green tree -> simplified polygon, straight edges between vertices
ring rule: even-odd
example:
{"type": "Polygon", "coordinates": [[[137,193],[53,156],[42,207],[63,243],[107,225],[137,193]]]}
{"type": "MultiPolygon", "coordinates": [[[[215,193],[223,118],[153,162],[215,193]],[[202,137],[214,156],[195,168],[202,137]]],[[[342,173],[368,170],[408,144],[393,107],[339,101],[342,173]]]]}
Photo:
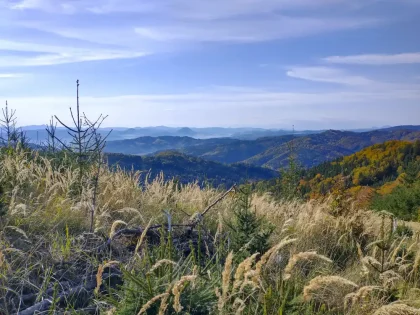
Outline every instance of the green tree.
{"type": "Polygon", "coordinates": [[[281,199],[288,200],[300,199],[302,196],[301,190],[300,192],[299,187],[302,172],[302,168],[298,162],[297,157],[296,150],[294,146],[294,142],[293,140],[288,143],[289,152],[288,163],[288,167],[280,170],[280,181],[278,189],[279,196],[281,199]]]}
{"type": "Polygon", "coordinates": [[[18,147],[25,149],[29,148],[28,147],[28,139],[26,135],[22,129],[17,127],[17,121],[16,110],[9,108],[7,101],[6,100],[6,104],[5,108],[2,108],[2,118],[0,118],[0,142],[2,146],[12,150],[16,149],[18,147]]]}
{"type": "Polygon", "coordinates": [[[270,236],[274,230],[274,227],[256,214],[256,211],[253,211],[251,203],[251,196],[252,194],[250,185],[244,185],[239,190],[232,219],[226,223],[230,230],[230,235],[231,247],[235,254],[235,257],[240,260],[255,253],[259,253],[261,254],[268,250],[270,246],[269,241],[270,236]]]}
{"type": "Polygon", "coordinates": [[[420,163],[416,161],[410,161],[405,169],[405,174],[403,178],[404,182],[405,185],[410,186],[412,185],[419,180],[418,175],[420,171],[420,163]]]}
{"type": "Polygon", "coordinates": [[[417,182],[411,186],[404,186],[396,187],[390,194],[382,196],[377,196],[373,199],[371,207],[376,210],[385,210],[403,219],[408,220],[419,220],[420,211],[420,182],[417,182]]]}

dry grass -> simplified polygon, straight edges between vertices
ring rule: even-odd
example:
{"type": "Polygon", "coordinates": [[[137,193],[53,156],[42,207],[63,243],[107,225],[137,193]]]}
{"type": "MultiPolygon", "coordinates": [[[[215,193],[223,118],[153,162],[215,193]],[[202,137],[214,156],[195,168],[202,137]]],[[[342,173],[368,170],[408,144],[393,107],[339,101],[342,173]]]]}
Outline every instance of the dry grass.
{"type": "Polygon", "coordinates": [[[305,301],[313,301],[321,304],[325,304],[331,307],[342,307],[345,297],[350,293],[355,291],[358,287],[358,285],[351,281],[342,277],[336,276],[318,276],[310,281],[308,285],[304,289],[303,296],[305,301]]]}
{"type": "Polygon", "coordinates": [[[403,304],[394,304],[390,305],[386,305],[378,309],[373,315],[419,315],[420,313],[420,309],[411,307],[407,305],[403,304]]]}
{"type": "MultiPolygon", "coordinates": [[[[223,268],[219,273],[211,274],[207,279],[221,279],[210,289],[213,293],[217,290],[219,313],[224,314],[240,314],[252,306],[255,313],[259,313],[261,302],[275,286],[287,286],[286,282],[292,282],[291,286],[305,299],[303,304],[344,311],[350,314],[419,314],[419,310],[409,304],[420,299],[412,294],[420,285],[420,244],[417,230],[412,237],[394,237],[384,249],[379,248],[383,217],[368,211],[352,209],[345,215],[333,215],[329,202],[276,202],[267,195],[254,195],[252,201],[252,206],[260,216],[264,216],[277,227],[272,239],[274,246],[260,256],[256,254],[235,265],[232,253],[227,256],[223,268]],[[388,304],[397,297],[406,303],[388,304]],[[293,275],[303,275],[298,282],[293,275]]],[[[91,208],[92,191],[85,187],[80,198],[74,195],[74,186],[77,181],[77,171],[65,166],[56,166],[49,160],[32,153],[19,152],[11,155],[2,155],[0,161],[0,181],[9,205],[9,212],[0,223],[0,297],[8,290],[24,290],[28,285],[41,291],[48,278],[48,267],[66,260],[64,251],[70,251],[70,256],[83,256],[83,251],[76,241],[78,236],[89,229],[88,215],[91,208]],[[42,274],[39,280],[33,275],[37,273],[42,274]],[[70,234],[64,235],[67,226],[70,234]]],[[[95,216],[95,231],[98,235],[111,236],[123,226],[145,226],[147,222],[166,222],[162,210],[167,209],[171,212],[174,222],[187,222],[191,215],[203,210],[219,195],[220,191],[191,184],[180,187],[173,182],[164,182],[163,177],[147,181],[142,188],[138,183],[143,174],[133,172],[113,171],[103,168],[99,178],[99,192],[95,216]]],[[[182,312],[181,298],[185,285],[200,280],[204,275],[187,273],[165,286],[165,290],[150,299],[141,309],[139,313],[144,313],[156,303],[160,302],[160,314],[167,314],[168,309],[182,312]]],[[[230,196],[218,203],[206,216],[204,223],[218,235],[216,240],[226,234],[226,227],[222,222],[230,218],[235,200],[230,196]]],[[[150,267],[153,272],[163,266],[178,268],[179,262],[165,259],[150,267]]],[[[136,252],[142,248],[144,235],[137,242],[136,252]]],[[[93,260],[92,264],[96,269],[102,262],[93,260]]],[[[99,268],[98,277],[102,276],[103,268],[99,268]]],[[[281,301],[281,292],[276,298],[281,301]]],[[[419,224],[411,223],[414,228],[419,224]]]]}
{"type": "Polygon", "coordinates": [[[314,252],[303,252],[296,254],[292,256],[284,270],[285,274],[284,275],[284,279],[286,280],[290,279],[294,270],[299,269],[300,272],[304,271],[306,273],[310,270],[307,270],[314,267],[312,266],[318,262],[324,262],[329,264],[333,261],[327,257],[320,255],[313,251],[314,252]]]}

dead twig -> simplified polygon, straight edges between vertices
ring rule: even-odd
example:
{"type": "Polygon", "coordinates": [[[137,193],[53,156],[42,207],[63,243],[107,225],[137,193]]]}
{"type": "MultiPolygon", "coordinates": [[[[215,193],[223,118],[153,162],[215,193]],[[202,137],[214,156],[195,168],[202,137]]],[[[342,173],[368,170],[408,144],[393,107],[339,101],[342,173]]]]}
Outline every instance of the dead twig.
{"type": "Polygon", "coordinates": [[[203,216],[212,208],[218,203],[226,197],[230,192],[235,191],[236,191],[236,185],[233,185],[232,187],[223,194],[211,204],[201,213],[201,216],[203,216]]]}

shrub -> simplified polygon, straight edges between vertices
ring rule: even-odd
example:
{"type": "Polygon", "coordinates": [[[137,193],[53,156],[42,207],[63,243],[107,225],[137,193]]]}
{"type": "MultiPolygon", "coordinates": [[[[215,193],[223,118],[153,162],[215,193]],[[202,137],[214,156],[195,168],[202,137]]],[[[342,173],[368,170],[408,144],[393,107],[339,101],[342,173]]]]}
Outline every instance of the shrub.
{"type": "Polygon", "coordinates": [[[398,217],[405,220],[419,220],[420,198],[420,182],[415,185],[411,186],[400,186],[394,189],[390,194],[382,196],[377,196],[373,199],[372,204],[372,209],[379,210],[385,210],[392,213],[398,217]]]}

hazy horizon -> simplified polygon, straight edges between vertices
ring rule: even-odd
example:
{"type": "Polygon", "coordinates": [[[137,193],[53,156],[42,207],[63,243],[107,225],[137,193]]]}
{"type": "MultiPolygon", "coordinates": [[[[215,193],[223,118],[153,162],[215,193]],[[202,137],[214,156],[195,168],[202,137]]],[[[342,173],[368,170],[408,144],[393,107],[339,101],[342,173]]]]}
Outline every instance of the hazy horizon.
{"type": "MultiPolygon", "coordinates": [[[[299,128],[295,126],[294,130],[293,126],[288,128],[286,127],[274,127],[246,126],[247,125],[239,126],[220,126],[214,125],[195,127],[196,126],[156,125],[134,126],[132,127],[122,126],[113,126],[101,127],[101,129],[132,129],[163,128],[180,129],[184,128],[197,129],[241,129],[248,130],[272,130],[280,130],[289,132],[297,131],[295,132],[306,131],[312,131],[335,130],[357,130],[380,129],[396,127],[401,126],[409,126],[407,125],[393,125],[373,126],[369,126],[357,128],[336,128],[314,129],[299,128]]],[[[45,128],[46,124],[42,124],[38,125],[18,125],[17,128],[28,128],[32,130],[37,130],[45,128]]],[[[59,125],[59,122],[56,128],[61,129],[66,129],[59,125]]],[[[412,125],[410,126],[420,126],[420,125],[412,125]]]]}

